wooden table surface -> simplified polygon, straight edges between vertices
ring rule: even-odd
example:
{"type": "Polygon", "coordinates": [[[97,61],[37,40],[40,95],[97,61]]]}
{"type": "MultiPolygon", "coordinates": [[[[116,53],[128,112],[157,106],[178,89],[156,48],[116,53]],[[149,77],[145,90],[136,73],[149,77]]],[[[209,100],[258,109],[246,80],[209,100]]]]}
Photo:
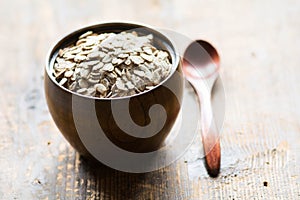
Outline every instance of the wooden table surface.
{"type": "Polygon", "coordinates": [[[300,1],[294,0],[246,0],[242,1],[156,0],[148,1],[94,0],[0,0],[0,67],[1,71],[0,88],[0,199],[169,199],[173,200],[222,199],[300,199],[300,73],[300,1]],[[196,152],[190,152],[195,158],[188,160],[186,156],[169,166],[158,171],[142,174],[129,174],[102,167],[97,168],[93,167],[80,157],[61,135],[51,118],[46,105],[43,89],[43,70],[46,53],[52,44],[64,34],[85,25],[100,22],[106,20],[130,20],[145,23],[153,26],[171,29],[193,38],[207,39],[217,48],[221,55],[222,69],[221,74],[226,94],[226,116],[221,136],[222,158],[221,175],[216,179],[209,178],[202,162],[196,152]]]}

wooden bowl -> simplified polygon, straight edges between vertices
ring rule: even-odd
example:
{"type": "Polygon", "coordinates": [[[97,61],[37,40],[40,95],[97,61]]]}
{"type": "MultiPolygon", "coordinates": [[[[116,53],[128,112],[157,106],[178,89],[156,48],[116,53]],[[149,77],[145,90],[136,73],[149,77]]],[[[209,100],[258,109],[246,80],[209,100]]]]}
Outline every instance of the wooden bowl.
{"type": "Polygon", "coordinates": [[[45,75],[44,84],[47,103],[52,117],[60,131],[68,141],[78,152],[84,156],[91,156],[86,143],[81,142],[85,134],[98,137],[101,130],[105,135],[113,144],[122,149],[133,152],[149,152],[154,151],[160,148],[171,129],[176,119],[180,109],[183,92],[183,79],[180,59],[174,48],[174,44],[165,36],[161,33],[151,28],[141,25],[129,23],[104,23],[82,28],[71,33],[59,40],[49,52],[46,59],[45,75]],[[169,52],[172,58],[173,69],[168,77],[153,89],[129,97],[111,98],[98,98],[85,96],[71,91],[58,84],[50,72],[59,49],[63,48],[75,42],[80,35],[90,30],[97,33],[126,31],[134,29],[141,34],[147,34],[152,33],[154,37],[154,46],[169,52]],[[149,109],[156,104],[161,105],[166,115],[165,121],[162,127],[157,132],[157,126],[149,126],[150,123],[158,124],[162,120],[164,120],[160,109],[151,109],[158,113],[151,113],[157,117],[150,120],[149,113],[149,109]],[[135,132],[137,127],[142,127],[148,135],[156,131],[157,133],[150,137],[136,137],[127,131],[135,132]],[[119,123],[115,118],[115,113],[119,111],[111,108],[116,104],[118,105],[117,109],[127,109],[130,116],[118,117],[119,123]],[[93,129],[92,133],[85,133],[83,130],[89,131],[91,126],[95,116],[97,117],[98,126],[93,129]],[[118,125],[127,125],[126,131],[118,125]]]}

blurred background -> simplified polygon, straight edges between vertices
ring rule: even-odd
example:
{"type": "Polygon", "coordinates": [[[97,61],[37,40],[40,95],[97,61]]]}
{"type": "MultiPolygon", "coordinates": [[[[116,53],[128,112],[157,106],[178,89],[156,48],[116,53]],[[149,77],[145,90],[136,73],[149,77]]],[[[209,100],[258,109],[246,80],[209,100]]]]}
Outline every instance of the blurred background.
{"type": "Polygon", "coordinates": [[[300,0],[244,0],[240,1],[228,0],[221,1],[187,0],[58,0],[0,0],[0,134],[0,199],[203,199],[300,199],[299,167],[300,163],[300,92],[300,55],[300,0]],[[48,113],[43,92],[43,70],[46,54],[51,45],[65,34],[84,26],[97,22],[127,20],[148,24],[155,27],[173,30],[194,39],[205,39],[216,47],[221,57],[221,75],[226,93],[226,117],[222,132],[222,170],[219,179],[211,179],[207,177],[202,159],[196,159],[192,162],[179,161],[170,167],[145,175],[135,176],[104,170],[108,176],[104,175],[99,172],[91,172],[92,168],[81,163],[79,157],[60,134],[48,113]]]}

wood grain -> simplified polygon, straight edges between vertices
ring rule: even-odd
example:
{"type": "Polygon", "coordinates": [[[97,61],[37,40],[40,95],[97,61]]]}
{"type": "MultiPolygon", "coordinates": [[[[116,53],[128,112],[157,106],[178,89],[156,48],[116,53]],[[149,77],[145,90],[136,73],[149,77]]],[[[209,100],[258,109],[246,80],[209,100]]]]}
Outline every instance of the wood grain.
{"type": "Polygon", "coordinates": [[[0,199],[169,199],[173,200],[222,199],[300,199],[300,193],[300,105],[299,58],[300,46],[300,2],[295,0],[237,1],[162,0],[142,1],[130,0],[126,1],[114,0],[108,1],[52,0],[38,1],[2,0],[0,8],[0,56],[1,60],[0,97],[0,199]],[[151,173],[141,174],[128,174],[100,166],[94,169],[73,150],[56,128],[49,114],[45,101],[43,90],[43,70],[46,53],[52,43],[64,34],[82,26],[105,20],[131,20],[174,30],[193,38],[209,40],[221,53],[222,78],[226,93],[226,117],[222,130],[221,147],[222,151],[221,174],[217,179],[209,178],[204,168],[199,139],[180,160],[168,167],[151,173]]]}

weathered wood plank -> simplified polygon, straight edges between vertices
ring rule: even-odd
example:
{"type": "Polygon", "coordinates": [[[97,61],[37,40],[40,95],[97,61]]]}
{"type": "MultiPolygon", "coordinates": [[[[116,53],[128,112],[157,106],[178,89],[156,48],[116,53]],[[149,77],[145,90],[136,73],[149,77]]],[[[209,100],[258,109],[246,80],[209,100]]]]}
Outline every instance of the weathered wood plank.
{"type": "Polygon", "coordinates": [[[0,184],[0,199],[181,199],[300,199],[300,122],[300,84],[299,80],[300,46],[300,2],[295,0],[279,1],[249,1],[237,2],[230,0],[225,2],[192,0],[186,1],[136,1],[132,0],[126,1],[57,1],[40,1],[2,0],[0,10],[0,68],[1,72],[0,85],[0,184]],[[48,112],[44,97],[42,80],[44,59],[49,46],[63,34],[83,25],[112,19],[132,20],[172,29],[194,38],[208,39],[220,50],[222,66],[222,78],[226,91],[226,117],[222,133],[222,166],[220,178],[212,179],[207,176],[201,157],[200,141],[196,142],[185,156],[170,166],[155,172],[143,174],[130,174],[116,171],[103,166],[94,167],[81,158],[67,143],[55,126],[48,112]]]}

